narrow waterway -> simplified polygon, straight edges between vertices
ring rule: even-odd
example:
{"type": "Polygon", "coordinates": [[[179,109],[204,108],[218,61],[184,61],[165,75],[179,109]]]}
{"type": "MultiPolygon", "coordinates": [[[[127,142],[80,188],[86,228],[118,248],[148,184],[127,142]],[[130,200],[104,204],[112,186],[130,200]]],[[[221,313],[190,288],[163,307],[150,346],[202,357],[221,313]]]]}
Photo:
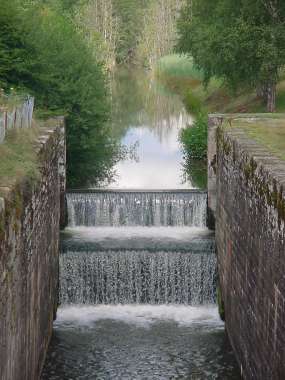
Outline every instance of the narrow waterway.
{"type": "Polygon", "coordinates": [[[196,186],[183,170],[183,157],[178,137],[181,129],[192,122],[192,118],[186,111],[179,97],[169,92],[164,88],[148,73],[142,70],[123,68],[117,72],[113,84],[113,133],[132,153],[126,160],[122,160],[116,167],[116,178],[109,186],[110,188],[147,189],[188,189],[196,186]]]}
{"type": "Polygon", "coordinates": [[[224,324],[219,317],[216,302],[216,281],[217,269],[214,234],[206,228],[207,192],[196,189],[190,178],[183,175],[183,159],[178,140],[179,129],[191,121],[178,98],[168,94],[145,75],[122,72],[116,82],[114,89],[114,132],[133,153],[129,160],[124,160],[117,165],[117,178],[109,189],[71,192],[67,194],[68,216],[68,226],[62,234],[60,261],[60,305],[45,366],[41,380],[114,379],[132,380],[209,379],[234,380],[240,378],[235,359],[224,330],[224,324]],[[123,91],[126,87],[130,88],[128,94],[123,91]]]}

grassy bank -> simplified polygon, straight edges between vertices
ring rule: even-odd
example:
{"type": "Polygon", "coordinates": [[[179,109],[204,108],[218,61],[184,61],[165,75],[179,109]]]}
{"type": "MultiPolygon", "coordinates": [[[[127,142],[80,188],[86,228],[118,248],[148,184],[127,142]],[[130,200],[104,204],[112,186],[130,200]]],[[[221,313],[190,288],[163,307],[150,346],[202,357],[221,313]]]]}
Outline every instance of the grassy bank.
{"type": "MultiPolygon", "coordinates": [[[[259,143],[265,147],[273,154],[285,161],[285,124],[283,119],[273,117],[273,118],[264,119],[262,118],[249,122],[245,120],[241,119],[234,120],[231,124],[233,128],[237,127],[243,129],[248,136],[259,143]]],[[[225,127],[228,127],[227,123],[225,127]]]]}
{"type": "Polygon", "coordinates": [[[35,181],[39,177],[38,159],[36,151],[36,142],[41,133],[41,129],[38,125],[28,129],[13,129],[7,132],[6,139],[0,146],[0,154],[1,158],[0,163],[0,174],[1,180],[0,187],[11,187],[25,179],[32,181],[35,181]]]}
{"type": "MultiPolygon", "coordinates": [[[[186,174],[195,185],[199,187],[206,187],[206,180],[196,182],[198,178],[206,177],[207,135],[207,113],[217,112],[222,113],[261,113],[266,112],[266,105],[257,97],[255,92],[247,90],[240,91],[235,94],[223,86],[221,81],[212,79],[206,89],[203,84],[203,74],[193,66],[193,61],[185,56],[172,55],[164,57],[159,61],[155,70],[155,75],[165,87],[179,95],[183,101],[188,112],[195,116],[195,120],[191,128],[186,128],[181,131],[180,138],[181,143],[184,154],[184,166],[186,174]],[[197,173],[197,168],[200,168],[197,173]]],[[[284,123],[280,122],[276,123],[272,121],[272,128],[268,128],[268,126],[261,123],[247,125],[247,132],[249,136],[268,148],[271,151],[279,157],[285,159],[285,130],[284,123]]],[[[285,111],[285,79],[278,84],[277,93],[276,111],[281,113],[285,111]]]]}
{"type": "Polygon", "coordinates": [[[35,141],[39,134],[41,129],[34,127],[30,129],[10,130],[7,134],[6,139],[4,143],[0,144],[0,154],[1,158],[0,163],[0,168],[1,186],[9,187],[19,181],[26,176],[32,178],[36,178],[38,173],[37,160],[35,148],[35,141]]]}
{"type": "MultiPolygon", "coordinates": [[[[173,55],[162,57],[158,63],[155,70],[156,77],[167,87],[172,91],[180,95],[183,100],[188,111],[195,114],[197,107],[201,106],[208,112],[236,113],[247,112],[266,112],[266,105],[259,99],[254,91],[245,90],[241,90],[235,93],[224,87],[221,81],[217,80],[211,80],[207,88],[205,90],[202,80],[202,73],[194,67],[192,60],[185,56],[173,55]]],[[[277,86],[277,93],[276,112],[285,112],[285,75],[277,86]]]]}

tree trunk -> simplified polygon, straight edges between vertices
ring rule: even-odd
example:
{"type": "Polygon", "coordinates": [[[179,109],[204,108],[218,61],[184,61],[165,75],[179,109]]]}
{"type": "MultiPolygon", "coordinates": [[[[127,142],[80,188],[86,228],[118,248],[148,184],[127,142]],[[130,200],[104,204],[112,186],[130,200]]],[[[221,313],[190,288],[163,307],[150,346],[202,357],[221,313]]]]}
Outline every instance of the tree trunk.
{"type": "Polygon", "coordinates": [[[267,86],[263,84],[261,84],[257,87],[256,92],[256,94],[258,98],[262,99],[265,103],[266,105],[267,101],[267,86]]]}
{"type": "Polygon", "coordinates": [[[267,112],[271,113],[275,112],[276,108],[276,83],[273,82],[269,82],[267,86],[267,112]]]}

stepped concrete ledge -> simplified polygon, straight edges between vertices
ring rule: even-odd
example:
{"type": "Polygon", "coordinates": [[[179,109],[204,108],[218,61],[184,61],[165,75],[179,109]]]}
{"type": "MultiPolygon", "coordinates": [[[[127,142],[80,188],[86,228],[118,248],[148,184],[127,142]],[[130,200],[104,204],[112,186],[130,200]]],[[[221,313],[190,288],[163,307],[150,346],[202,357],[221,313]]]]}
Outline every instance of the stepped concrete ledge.
{"type": "Polygon", "coordinates": [[[202,194],[207,193],[207,190],[193,189],[114,189],[94,188],[82,189],[78,188],[80,189],[69,189],[68,188],[67,193],[167,193],[165,194],[174,193],[200,193],[202,194]]]}

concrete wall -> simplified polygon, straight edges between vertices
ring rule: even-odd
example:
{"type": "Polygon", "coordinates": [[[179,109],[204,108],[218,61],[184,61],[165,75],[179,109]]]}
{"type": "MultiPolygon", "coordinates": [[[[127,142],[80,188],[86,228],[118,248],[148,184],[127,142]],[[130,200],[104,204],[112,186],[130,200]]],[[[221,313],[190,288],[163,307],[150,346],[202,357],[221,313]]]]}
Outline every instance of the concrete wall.
{"type": "Polygon", "coordinates": [[[19,184],[11,188],[0,188],[2,194],[6,194],[0,200],[0,380],[33,380],[39,378],[52,330],[52,323],[57,307],[58,281],[58,254],[61,192],[65,190],[65,147],[63,119],[57,119],[44,129],[34,148],[38,151],[40,170],[40,180],[35,184],[31,184],[25,179],[19,184]]]}
{"type": "MultiPolygon", "coordinates": [[[[285,162],[275,157],[265,148],[249,138],[243,128],[232,128],[233,116],[220,116],[211,117],[210,129],[215,128],[216,139],[210,142],[214,145],[217,140],[215,167],[216,178],[210,171],[210,180],[212,184],[210,190],[211,204],[216,217],[216,236],[220,285],[225,308],[226,328],[245,379],[270,380],[285,379],[285,162]]],[[[209,157],[210,162],[215,148],[211,147],[209,157]]],[[[251,122],[246,114],[243,121],[251,122]]],[[[270,128],[270,120],[265,121],[270,128]]]]}

